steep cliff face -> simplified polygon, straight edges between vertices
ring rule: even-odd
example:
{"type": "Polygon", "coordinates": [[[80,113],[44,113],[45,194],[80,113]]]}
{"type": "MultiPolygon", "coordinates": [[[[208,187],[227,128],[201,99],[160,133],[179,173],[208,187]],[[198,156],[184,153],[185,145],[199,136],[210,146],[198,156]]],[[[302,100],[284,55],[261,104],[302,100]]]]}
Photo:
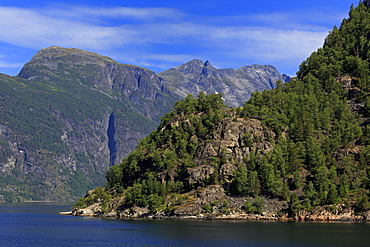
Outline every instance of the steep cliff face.
{"type": "MultiPolygon", "coordinates": [[[[230,118],[225,118],[216,126],[210,134],[205,137],[205,140],[200,142],[194,155],[192,167],[186,168],[184,172],[181,172],[181,169],[175,170],[167,170],[158,174],[159,180],[164,181],[169,180],[174,182],[180,181],[193,187],[197,187],[206,184],[209,179],[213,176],[217,176],[217,179],[224,182],[225,189],[230,187],[235,175],[235,173],[238,168],[237,164],[245,162],[245,159],[255,154],[263,155],[273,150],[272,140],[275,140],[275,133],[264,126],[258,119],[230,118]],[[218,161],[222,156],[222,162],[218,161]]],[[[161,131],[168,132],[172,127],[168,126],[161,131]]],[[[179,121],[188,121],[181,118],[179,121]]]]}
{"type": "Polygon", "coordinates": [[[246,100],[250,98],[252,92],[258,91],[262,91],[266,89],[271,89],[275,87],[278,80],[285,82],[291,80],[287,75],[281,75],[272,65],[257,65],[245,66],[235,70],[230,68],[228,69],[215,69],[208,60],[204,63],[200,60],[193,60],[175,68],[159,73],[158,75],[165,80],[166,84],[172,89],[174,93],[184,98],[189,94],[197,95],[202,91],[203,91],[209,94],[214,93],[221,93],[225,100],[225,104],[232,107],[242,106],[246,100]]]}
{"type": "Polygon", "coordinates": [[[119,162],[135,145],[142,138],[154,128],[154,122],[133,110],[129,108],[119,108],[120,103],[110,97],[95,90],[87,90],[81,85],[67,85],[59,86],[36,81],[0,76],[1,92],[1,98],[0,107],[2,112],[0,138],[1,153],[0,158],[1,177],[0,188],[2,199],[7,201],[28,200],[46,200],[50,201],[61,200],[72,200],[85,192],[87,188],[103,185],[105,174],[110,164],[119,162]]]}

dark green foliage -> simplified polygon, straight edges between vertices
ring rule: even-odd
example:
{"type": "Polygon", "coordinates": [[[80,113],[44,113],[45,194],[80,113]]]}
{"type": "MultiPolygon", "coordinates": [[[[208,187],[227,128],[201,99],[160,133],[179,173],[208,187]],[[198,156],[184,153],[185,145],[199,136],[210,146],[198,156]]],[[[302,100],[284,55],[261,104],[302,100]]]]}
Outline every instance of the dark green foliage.
{"type": "Polygon", "coordinates": [[[211,213],[213,210],[212,206],[210,204],[207,204],[203,205],[203,210],[207,213],[211,213]]]}
{"type": "Polygon", "coordinates": [[[250,198],[247,198],[245,202],[244,203],[244,211],[248,214],[253,214],[257,211],[256,207],[252,204],[250,198]]]}
{"type": "MultiPolygon", "coordinates": [[[[272,195],[287,198],[290,203],[291,212],[298,210],[296,194],[287,197],[286,182],[290,180],[289,190],[304,189],[307,205],[312,206],[339,203],[351,197],[357,197],[357,191],[368,190],[368,167],[365,156],[360,153],[338,157],[338,150],[349,150],[356,145],[363,145],[366,150],[369,143],[368,126],[360,127],[361,122],[357,115],[352,113],[347,103],[347,95],[339,78],[349,75],[353,83],[348,87],[358,87],[361,91],[355,102],[365,101],[365,115],[368,100],[369,80],[369,57],[370,10],[362,2],[358,7],[350,9],[350,19],[345,19],[339,29],[335,27],[325,41],[324,47],[317,50],[305,61],[301,65],[297,78],[286,84],[280,85],[274,90],[254,93],[251,99],[245,103],[244,107],[240,114],[245,117],[251,117],[260,119],[280,136],[283,131],[287,134],[285,139],[280,139],[275,145],[275,150],[257,161],[257,168],[262,190],[272,195]],[[310,175],[304,178],[300,177],[302,172],[310,175]]],[[[234,183],[241,185],[246,184],[247,171],[238,170],[234,183]]],[[[237,194],[245,194],[248,190],[248,186],[243,186],[243,191],[236,189],[237,194]]]]}
{"type": "Polygon", "coordinates": [[[74,207],[77,208],[83,208],[91,205],[95,203],[100,202],[104,208],[105,207],[107,206],[106,204],[109,200],[111,197],[111,195],[103,188],[97,188],[88,196],[84,198],[80,198],[75,204],[74,207]]]}
{"type": "Polygon", "coordinates": [[[302,207],[298,198],[296,194],[294,193],[292,193],[288,199],[288,212],[289,214],[293,214],[300,210],[302,207]]]}
{"type": "Polygon", "coordinates": [[[0,163],[3,163],[7,162],[8,157],[10,157],[11,153],[10,145],[2,138],[0,136],[0,150],[1,148],[0,157],[0,163]]]}
{"type": "MultiPolygon", "coordinates": [[[[170,193],[183,191],[189,189],[189,185],[178,182],[164,180],[161,181],[153,175],[162,172],[167,172],[175,169],[180,176],[188,168],[194,166],[193,159],[199,144],[212,129],[213,126],[223,118],[226,114],[222,111],[223,101],[220,94],[208,95],[201,93],[197,98],[193,98],[190,94],[186,99],[175,104],[175,110],[165,115],[162,119],[160,126],[147,137],[140,142],[137,149],[133,152],[118,165],[111,167],[107,174],[107,186],[112,189],[121,187],[128,190],[127,195],[127,204],[144,206],[149,205],[149,197],[154,194],[162,197],[170,193]],[[143,176],[143,171],[148,174],[143,176]]],[[[212,182],[217,182],[218,177],[213,175],[212,182]]],[[[215,161],[215,166],[217,166],[218,161],[215,161]]],[[[155,197],[158,203],[158,197],[155,197]]]]}

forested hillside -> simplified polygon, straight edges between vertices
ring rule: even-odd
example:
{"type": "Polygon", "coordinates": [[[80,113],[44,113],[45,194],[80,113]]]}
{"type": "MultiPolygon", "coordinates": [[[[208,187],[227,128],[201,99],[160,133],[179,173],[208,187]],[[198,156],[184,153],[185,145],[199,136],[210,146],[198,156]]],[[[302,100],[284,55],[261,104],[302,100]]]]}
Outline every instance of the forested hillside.
{"type": "Polygon", "coordinates": [[[322,219],[358,219],[367,220],[369,216],[370,162],[370,130],[368,126],[370,114],[370,63],[370,3],[364,0],[356,7],[352,6],[348,18],[344,19],[339,28],[334,27],[325,40],[324,45],[302,63],[296,77],[286,84],[279,83],[276,89],[257,92],[240,109],[224,107],[221,94],[209,95],[201,94],[196,98],[190,96],[175,104],[175,110],[164,116],[159,127],[142,141],[134,151],[118,165],[112,167],[107,174],[107,186],[90,192],[76,204],[75,214],[91,213],[96,215],[127,216],[137,217],[151,215],[174,216],[207,214],[215,216],[222,214],[248,214],[257,213],[274,217],[290,217],[309,220],[322,219]],[[88,210],[79,209],[91,205],[88,210]]]}

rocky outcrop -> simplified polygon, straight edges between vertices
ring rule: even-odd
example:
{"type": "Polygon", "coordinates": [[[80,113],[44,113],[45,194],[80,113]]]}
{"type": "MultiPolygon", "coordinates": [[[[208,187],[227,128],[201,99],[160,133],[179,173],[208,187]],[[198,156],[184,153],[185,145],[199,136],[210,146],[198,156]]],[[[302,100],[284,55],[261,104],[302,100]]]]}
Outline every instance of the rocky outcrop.
{"type": "Polygon", "coordinates": [[[317,207],[313,210],[309,212],[304,210],[300,211],[293,216],[294,220],[307,221],[353,221],[351,220],[358,221],[367,221],[367,217],[364,217],[364,215],[356,215],[354,209],[349,207],[349,208],[344,205],[335,205],[331,206],[325,206],[317,207]]]}
{"type": "Polygon", "coordinates": [[[230,68],[226,69],[215,69],[208,60],[204,63],[200,60],[195,59],[177,67],[160,73],[158,74],[173,91],[176,94],[183,98],[189,94],[198,95],[202,90],[208,94],[215,93],[220,93],[222,94],[226,104],[232,107],[238,107],[243,105],[245,101],[249,99],[252,92],[258,91],[262,91],[266,89],[271,89],[275,87],[278,80],[282,81],[283,83],[288,81],[291,79],[286,75],[281,75],[272,65],[256,65],[244,66],[236,70],[230,68]]]}
{"type": "MultiPolygon", "coordinates": [[[[186,184],[194,189],[187,193],[178,196],[173,195],[166,198],[167,209],[162,210],[154,213],[145,208],[127,205],[124,196],[114,199],[107,203],[106,211],[102,212],[96,204],[93,208],[96,209],[94,216],[113,217],[143,217],[166,218],[170,217],[179,218],[205,218],[251,217],[250,215],[246,216],[245,211],[245,203],[248,198],[253,203],[257,203],[255,199],[243,196],[235,197],[227,195],[225,189],[233,182],[237,168],[236,164],[245,162],[245,160],[252,153],[256,155],[262,155],[272,151],[273,147],[272,142],[276,137],[274,132],[263,125],[261,121],[255,119],[233,118],[225,118],[216,125],[211,133],[206,136],[205,141],[201,142],[194,157],[194,166],[188,168],[181,174],[180,170],[173,168],[169,170],[158,172],[157,179],[163,183],[167,181],[180,182],[186,184]],[[206,185],[215,174],[218,174],[216,178],[224,184],[206,185]],[[223,163],[214,162],[220,157],[224,157],[223,163]]],[[[261,204],[261,209],[265,218],[276,218],[280,211],[287,209],[287,203],[276,199],[263,198],[263,204],[261,204]]],[[[191,125],[191,122],[181,117],[174,117],[167,126],[163,127],[162,131],[166,131],[166,128],[178,127],[181,121],[191,125]]],[[[90,206],[85,209],[76,208],[72,214],[75,215],[92,215],[90,206]]]]}
{"type": "Polygon", "coordinates": [[[269,140],[275,139],[275,133],[271,130],[267,128],[257,119],[231,118],[226,118],[218,125],[210,138],[199,147],[194,159],[194,162],[198,165],[197,167],[188,169],[188,179],[190,183],[201,184],[214,173],[215,169],[213,165],[212,158],[224,157],[225,161],[220,168],[221,179],[229,183],[232,182],[237,163],[243,163],[245,158],[250,156],[250,153],[262,155],[273,150],[273,145],[269,140]],[[207,165],[202,165],[206,163],[207,165]]]}
{"type": "Polygon", "coordinates": [[[212,135],[212,139],[207,141],[197,153],[195,160],[199,164],[203,159],[208,159],[213,156],[219,156],[226,154],[227,158],[231,157],[235,160],[240,162],[244,157],[249,155],[251,152],[264,154],[272,150],[274,146],[267,140],[271,140],[275,139],[275,133],[270,129],[264,126],[259,120],[255,119],[233,118],[226,118],[219,124],[212,135]]]}
{"type": "Polygon", "coordinates": [[[186,175],[188,183],[193,184],[201,184],[212,175],[215,171],[215,167],[208,165],[201,165],[203,166],[198,166],[193,168],[189,168],[187,169],[187,173],[186,175]]]}

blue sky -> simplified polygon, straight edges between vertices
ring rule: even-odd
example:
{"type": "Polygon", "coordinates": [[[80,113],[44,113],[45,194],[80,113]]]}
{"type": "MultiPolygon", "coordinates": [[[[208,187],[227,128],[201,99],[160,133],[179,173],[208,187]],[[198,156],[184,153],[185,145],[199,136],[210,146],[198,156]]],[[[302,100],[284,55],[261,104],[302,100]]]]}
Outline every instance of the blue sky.
{"type": "Polygon", "coordinates": [[[216,68],[236,68],[253,64],[269,64],[274,66],[282,73],[294,76],[301,62],[322,45],[325,38],[334,25],[340,26],[341,21],[348,16],[349,8],[353,3],[356,7],[359,1],[345,0],[274,1],[218,0],[183,1],[173,0],[140,1],[124,0],[119,1],[113,0],[66,0],[60,1],[22,0],[0,0],[0,73],[16,75],[24,64],[40,49],[55,45],[57,46],[78,48],[108,56],[121,63],[136,65],[158,72],[175,67],[193,59],[209,60],[216,68]]]}

